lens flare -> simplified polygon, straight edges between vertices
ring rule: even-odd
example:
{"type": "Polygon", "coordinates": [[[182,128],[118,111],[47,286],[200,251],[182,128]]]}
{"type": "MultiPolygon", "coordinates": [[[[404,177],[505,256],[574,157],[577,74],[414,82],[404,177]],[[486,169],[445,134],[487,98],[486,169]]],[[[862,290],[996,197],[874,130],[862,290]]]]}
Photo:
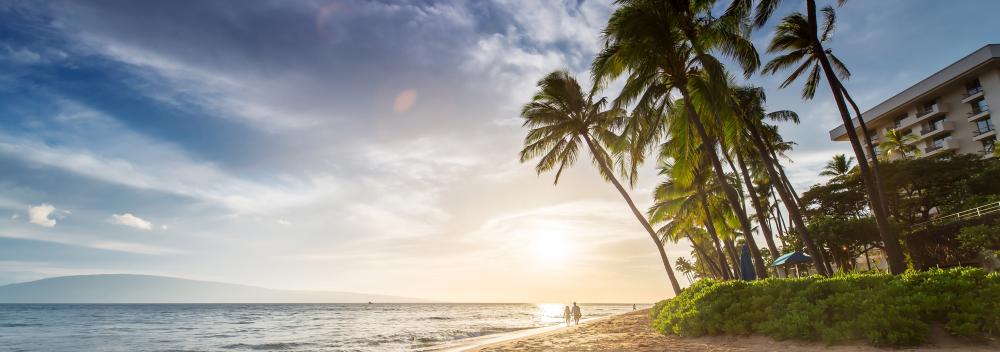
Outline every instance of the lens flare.
{"type": "Polygon", "coordinates": [[[408,111],[414,104],[416,100],[416,91],[412,89],[406,89],[397,95],[394,100],[393,107],[393,111],[396,113],[400,113],[408,111]]]}

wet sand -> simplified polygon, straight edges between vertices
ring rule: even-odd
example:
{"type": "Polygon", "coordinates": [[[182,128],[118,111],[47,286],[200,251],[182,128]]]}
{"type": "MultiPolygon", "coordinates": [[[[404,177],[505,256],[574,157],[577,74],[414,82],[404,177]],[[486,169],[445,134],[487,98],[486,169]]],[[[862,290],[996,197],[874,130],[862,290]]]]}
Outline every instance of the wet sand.
{"type": "Polygon", "coordinates": [[[995,343],[987,345],[974,344],[953,339],[941,333],[934,334],[935,343],[918,348],[908,349],[881,349],[864,345],[862,341],[855,345],[844,345],[828,346],[824,344],[783,341],[777,341],[761,336],[738,337],[722,336],[698,338],[685,338],[660,334],[651,329],[648,309],[596,320],[572,327],[549,331],[512,340],[485,345],[471,350],[479,352],[550,351],[714,351],[872,351],[1000,351],[1000,345],[995,343]]]}

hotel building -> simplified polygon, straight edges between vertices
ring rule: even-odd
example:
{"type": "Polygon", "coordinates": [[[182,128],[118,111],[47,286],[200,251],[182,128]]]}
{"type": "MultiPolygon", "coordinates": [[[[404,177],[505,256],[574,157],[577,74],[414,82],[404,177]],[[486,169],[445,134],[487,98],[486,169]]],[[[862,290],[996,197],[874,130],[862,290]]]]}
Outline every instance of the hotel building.
{"type": "MultiPolygon", "coordinates": [[[[966,154],[980,154],[987,158],[991,156],[997,137],[994,127],[1000,119],[990,111],[991,103],[1000,105],[1000,44],[990,44],[981,48],[870,109],[862,114],[878,154],[878,144],[884,141],[887,132],[892,129],[914,136],[909,143],[918,150],[917,157],[931,156],[948,151],[966,154]]],[[[845,125],[841,125],[829,132],[833,141],[848,141],[845,125]]],[[[858,133],[858,138],[865,138],[856,119],[854,123],[858,133]]]]}

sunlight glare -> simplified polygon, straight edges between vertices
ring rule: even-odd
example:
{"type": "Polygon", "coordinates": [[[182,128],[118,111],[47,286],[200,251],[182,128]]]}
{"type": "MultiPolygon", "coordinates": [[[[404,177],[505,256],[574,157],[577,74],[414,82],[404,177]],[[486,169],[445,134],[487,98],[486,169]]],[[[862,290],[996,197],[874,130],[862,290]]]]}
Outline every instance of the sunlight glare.
{"type": "Polygon", "coordinates": [[[562,232],[556,231],[544,231],[538,233],[532,237],[531,245],[534,251],[536,258],[540,262],[549,265],[558,265],[568,260],[573,250],[573,245],[562,232]]]}

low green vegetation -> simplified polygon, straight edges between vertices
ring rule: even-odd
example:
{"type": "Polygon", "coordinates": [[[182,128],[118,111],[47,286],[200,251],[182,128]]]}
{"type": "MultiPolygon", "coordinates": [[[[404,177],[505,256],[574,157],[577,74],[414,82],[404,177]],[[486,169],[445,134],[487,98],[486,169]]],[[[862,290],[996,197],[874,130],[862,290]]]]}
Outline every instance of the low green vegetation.
{"type": "Polygon", "coordinates": [[[907,346],[923,344],[928,339],[932,326],[940,324],[951,335],[976,339],[1000,336],[1000,273],[987,274],[979,268],[955,268],[946,270],[936,269],[923,272],[909,272],[896,276],[881,274],[849,274],[826,278],[821,276],[793,279],[771,279],[752,281],[734,281],[700,280],[677,297],[657,303],[652,310],[654,328],[663,333],[690,336],[725,334],[763,334],[779,340],[789,339],[832,343],[861,340],[877,346],[907,346]]]}
{"type": "Polygon", "coordinates": [[[978,252],[985,251],[996,251],[1000,246],[1000,220],[991,225],[979,225],[962,228],[957,238],[961,248],[965,250],[978,252]]]}

